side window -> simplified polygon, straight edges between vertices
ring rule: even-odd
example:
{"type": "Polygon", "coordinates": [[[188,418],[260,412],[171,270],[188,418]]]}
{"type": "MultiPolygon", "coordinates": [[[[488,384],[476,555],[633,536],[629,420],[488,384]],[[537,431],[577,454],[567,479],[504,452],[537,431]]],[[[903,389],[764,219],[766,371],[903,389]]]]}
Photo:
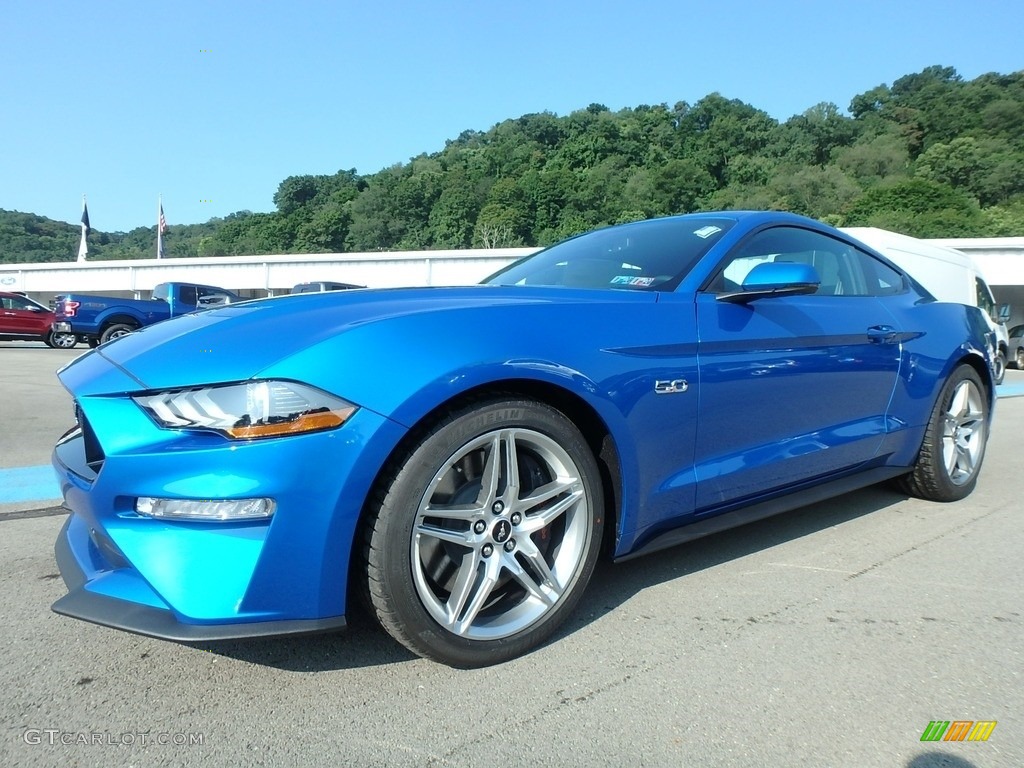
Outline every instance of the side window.
{"type": "Polygon", "coordinates": [[[795,227],[782,226],[763,230],[746,241],[726,259],[710,286],[713,292],[725,292],[739,290],[745,277],[756,264],[767,262],[787,262],[808,264],[814,267],[820,280],[820,286],[815,295],[844,296],[871,296],[903,292],[903,276],[876,259],[846,243],[824,234],[795,227]]]}
{"type": "Polygon", "coordinates": [[[826,235],[796,227],[783,226],[762,230],[743,243],[724,264],[711,289],[717,292],[739,290],[746,275],[757,264],[767,262],[786,262],[807,264],[814,267],[821,281],[817,295],[865,295],[866,287],[860,261],[850,246],[826,235]]]}
{"type": "Polygon", "coordinates": [[[860,257],[867,282],[868,295],[884,296],[902,293],[907,288],[902,274],[875,258],[858,250],[856,254],[860,257]]]}
{"type": "Polygon", "coordinates": [[[981,277],[976,277],[976,284],[977,306],[983,310],[987,315],[995,320],[997,316],[995,301],[988,286],[981,277]]]}
{"type": "Polygon", "coordinates": [[[182,303],[194,306],[197,304],[197,292],[195,286],[179,286],[179,298],[182,303]]]}
{"type": "Polygon", "coordinates": [[[229,296],[225,292],[204,288],[198,288],[198,304],[205,307],[210,306],[217,306],[228,303],[229,296]]]}

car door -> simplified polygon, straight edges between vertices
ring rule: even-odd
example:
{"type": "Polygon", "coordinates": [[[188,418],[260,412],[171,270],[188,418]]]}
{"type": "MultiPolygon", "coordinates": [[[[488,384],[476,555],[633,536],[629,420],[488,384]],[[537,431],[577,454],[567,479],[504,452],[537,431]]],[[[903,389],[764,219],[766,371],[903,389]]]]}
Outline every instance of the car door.
{"type": "Polygon", "coordinates": [[[904,290],[902,276],[874,257],[824,233],[793,226],[763,228],[743,241],[723,260],[715,276],[696,297],[700,393],[695,462],[697,512],[704,515],[775,491],[844,471],[875,457],[885,433],[887,408],[897,380],[901,354],[898,327],[878,295],[904,290]],[[822,281],[816,294],[764,297],[747,303],[725,302],[718,297],[737,288],[748,271],[763,261],[794,261],[813,265],[822,281]]]}
{"type": "Polygon", "coordinates": [[[11,334],[44,336],[49,330],[51,318],[50,313],[37,304],[23,297],[14,295],[2,297],[2,316],[2,332],[11,334]]]}

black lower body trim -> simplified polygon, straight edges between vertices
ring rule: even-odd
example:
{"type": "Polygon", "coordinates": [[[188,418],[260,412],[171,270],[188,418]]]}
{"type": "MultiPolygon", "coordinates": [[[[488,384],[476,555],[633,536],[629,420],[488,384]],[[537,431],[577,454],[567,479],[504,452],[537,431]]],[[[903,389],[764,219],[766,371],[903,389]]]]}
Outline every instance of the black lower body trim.
{"type": "Polygon", "coordinates": [[[719,514],[657,534],[639,547],[615,559],[616,563],[684,543],[748,523],[815,503],[905,474],[910,468],[879,467],[845,476],[834,480],[719,514]]]}

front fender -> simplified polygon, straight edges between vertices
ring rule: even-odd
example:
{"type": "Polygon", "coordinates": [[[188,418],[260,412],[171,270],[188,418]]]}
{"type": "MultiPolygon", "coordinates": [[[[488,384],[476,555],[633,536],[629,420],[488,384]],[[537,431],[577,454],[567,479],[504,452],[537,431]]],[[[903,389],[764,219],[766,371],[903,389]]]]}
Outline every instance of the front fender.
{"type": "Polygon", "coordinates": [[[674,438],[657,421],[650,401],[655,398],[653,383],[656,378],[673,378],[678,368],[677,358],[621,354],[621,350],[648,336],[656,343],[669,344],[681,329],[668,327],[659,339],[660,324],[655,321],[657,304],[649,300],[602,306],[591,318],[584,306],[518,307],[516,324],[494,322],[501,312],[443,313],[404,317],[357,327],[317,343],[259,371],[254,377],[294,379],[316,386],[380,414],[409,430],[443,405],[478,388],[520,385],[525,382],[556,388],[586,404],[597,415],[613,441],[619,457],[622,506],[619,517],[620,529],[634,527],[641,500],[641,470],[669,475],[673,450],[690,451],[685,433],[674,438]],[[667,447],[652,447],[641,461],[636,435],[658,429],[667,447]],[[595,343],[595,329],[600,326],[600,343],[595,343]]]}

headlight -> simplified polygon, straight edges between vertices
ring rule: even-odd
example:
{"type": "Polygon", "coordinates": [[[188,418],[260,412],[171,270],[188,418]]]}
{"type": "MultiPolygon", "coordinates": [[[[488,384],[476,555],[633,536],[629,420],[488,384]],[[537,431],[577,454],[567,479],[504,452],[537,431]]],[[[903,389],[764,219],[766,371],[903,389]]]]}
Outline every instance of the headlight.
{"type": "Polygon", "coordinates": [[[131,398],[161,426],[175,429],[215,431],[234,439],[248,439],[298,434],[337,428],[357,410],[355,405],[311,387],[288,381],[268,380],[170,391],[131,398]]]}

